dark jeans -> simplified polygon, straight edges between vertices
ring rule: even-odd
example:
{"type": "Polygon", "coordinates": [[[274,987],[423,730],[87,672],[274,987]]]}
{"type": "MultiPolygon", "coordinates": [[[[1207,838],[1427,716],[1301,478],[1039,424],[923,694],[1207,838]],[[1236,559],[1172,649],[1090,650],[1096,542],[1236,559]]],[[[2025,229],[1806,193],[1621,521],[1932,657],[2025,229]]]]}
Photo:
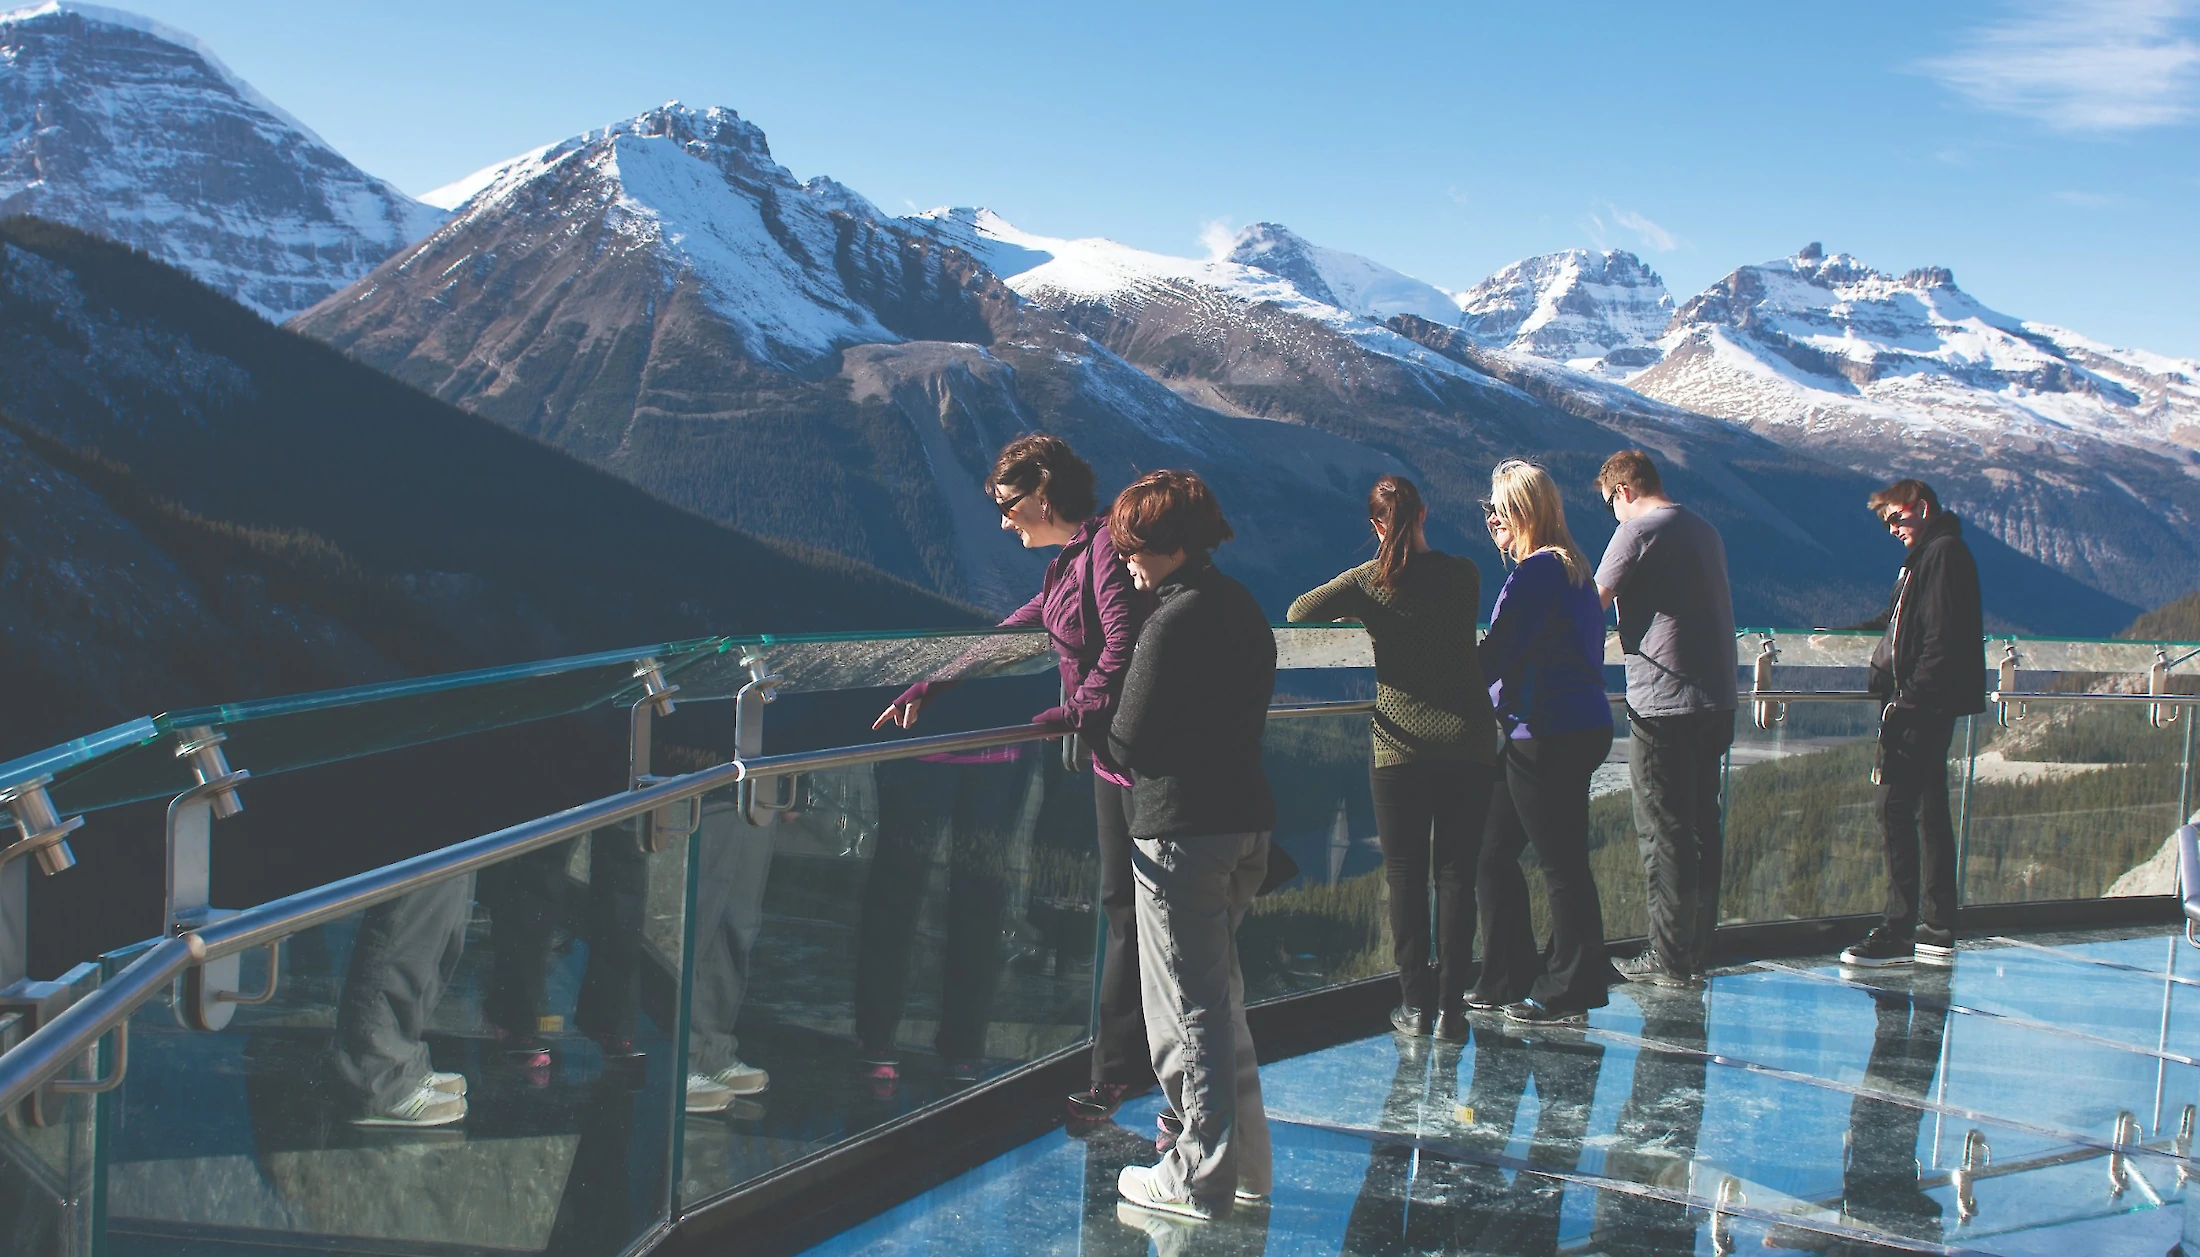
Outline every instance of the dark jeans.
{"type": "Polygon", "coordinates": [[[891,1058],[907,999],[909,971],[919,919],[940,841],[948,842],[948,883],[938,1053],[952,1061],[982,1059],[993,996],[1003,965],[1001,931],[1008,895],[1008,856],[1024,814],[1035,762],[1027,759],[1004,763],[966,764],[889,761],[878,765],[879,830],[876,849],[866,883],[856,949],[855,1030],[867,1057],[891,1058]]]}
{"type": "Polygon", "coordinates": [[[1479,902],[1484,921],[1484,966],[1476,988],[1481,995],[1507,1002],[1527,996],[1550,1008],[1585,1009],[1608,1003],[1607,985],[1616,978],[1605,951],[1601,907],[1587,856],[1588,780],[1610,750],[1613,734],[1608,726],[1533,739],[1509,739],[1504,747],[1489,809],[1479,869],[1479,902]],[[1538,952],[1520,855],[1532,842],[1545,879],[1553,932],[1548,957],[1538,952]]]}
{"type": "Polygon", "coordinates": [[[1446,760],[1373,767],[1370,772],[1373,807],[1388,885],[1390,922],[1404,1005],[1418,1009],[1455,1008],[1464,1000],[1472,958],[1476,925],[1476,864],[1494,782],[1493,769],[1467,761],[1446,760]],[[1436,894],[1436,965],[1431,968],[1430,885],[1433,876],[1436,894]]]}
{"type": "Polygon", "coordinates": [[[1947,760],[1955,721],[1916,709],[1892,708],[1885,713],[1879,737],[1882,776],[1873,802],[1883,838],[1888,880],[1885,925],[1900,936],[1910,937],[1919,923],[1941,930],[1952,930],[1956,922],[1957,897],[1954,832],[1949,807],[1947,760]]]}
{"type": "MultiPolygon", "coordinates": [[[[544,1032],[547,975],[553,930],[568,918],[567,869],[579,838],[521,856],[484,872],[483,899],[492,917],[491,985],[483,1008],[489,1021],[522,1041],[544,1032]]],[[[589,836],[589,880],[581,932],[588,942],[588,955],[574,1017],[576,1027],[607,1040],[632,1040],[639,1021],[640,952],[647,859],[636,845],[630,825],[595,830],[589,836]]]]}
{"type": "Polygon", "coordinates": [[[1667,964],[1681,971],[1700,971],[1708,966],[1718,914],[1723,862],[1723,843],[1719,793],[1723,757],[1733,740],[1734,714],[1731,710],[1645,717],[1628,710],[1632,739],[1629,762],[1635,824],[1647,879],[1647,911],[1650,943],[1667,964]]]}
{"type": "Polygon", "coordinates": [[[363,1112],[384,1112],[410,1095],[424,1083],[432,1065],[422,1036],[427,1021],[457,970],[472,903],[474,880],[471,874],[442,881],[364,911],[337,1006],[332,1056],[335,1073],[363,1112]]]}
{"type": "Polygon", "coordinates": [[[1100,907],[1107,924],[1098,999],[1099,1020],[1092,1053],[1092,1081],[1146,1086],[1155,1081],[1147,1040],[1141,997],[1135,917],[1136,881],[1133,864],[1134,845],[1131,835],[1131,791],[1095,774],[1093,779],[1100,875],[1100,907]]]}
{"type": "MultiPolygon", "coordinates": [[[[1848,1140],[1849,1153],[1843,1176],[1843,1213],[1854,1222],[1902,1236],[1937,1243],[1943,1238],[1942,1207],[1919,1183],[1916,1152],[1924,1108],[1859,1094],[1852,1103],[1848,1140]]],[[[1944,983],[1919,992],[1926,998],[1915,1000],[1896,994],[1875,993],[1875,1035],[1863,1082],[1870,1090],[1922,1101],[1930,1092],[1949,1015],[1944,983]]]]}

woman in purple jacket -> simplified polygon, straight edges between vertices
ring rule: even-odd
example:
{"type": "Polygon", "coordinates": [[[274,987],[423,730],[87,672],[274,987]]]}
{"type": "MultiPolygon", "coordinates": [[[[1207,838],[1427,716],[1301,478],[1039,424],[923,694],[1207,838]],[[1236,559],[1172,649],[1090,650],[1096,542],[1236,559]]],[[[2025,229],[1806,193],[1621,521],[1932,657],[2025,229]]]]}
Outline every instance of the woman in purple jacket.
{"type": "Polygon", "coordinates": [[[1484,964],[1469,1007],[1502,1008],[1509,1019],[1530,1022],[1575,1021],[1608,1002],[1607,986],[1617,978],[1605,952],[1600,903],[1587,852],[1590,777],[1612,747],[1613,725],[1602,677],[1604,614],[1588,560],[1570,536],[1557,486],[1542,468],[1522,460],[1508,460],[1493,470],[1491,498],[1483,504],[1492,540],[1515,565],[1500,592],[1478,654],[1504,736],[1478,873],[1484,964]],[[1553,927],[1548,958],[1536,946],[1519,855],[1532,841],[1544,875],[1553,927]]]}
{"type": "MultiPolygon", "coordinates": [[[[1125,1097],[1154,1084],[1140,995],[1130,823],[1131,779],[1107,754],[1107,733],[1135,639],[1153,605],[1152,595],[1135,589],[1129,573],[1112,547],[1104,513],[1098,512],[1093,470],[1058,437],[1032,432],[1004,446],[987,483],[1005,529],[1016,533],[1026,548],[1062,547],[1047,569],[1040,592],[1000,623],[1001,628],[1044,627],[1057,651],[1064,701],[1033,716],[1033,722],[1078,733],[1091,752],[1101,877],[1100,900],[1108,925],[1089,1090],[1070,1096],[1072,1120],[1101,1121],[1112,1115],[1125,1097]]],[[[928,698],[949,683],[927,681],[910,687],[881,714],[873,728],[912,726],[928,698]]]]}

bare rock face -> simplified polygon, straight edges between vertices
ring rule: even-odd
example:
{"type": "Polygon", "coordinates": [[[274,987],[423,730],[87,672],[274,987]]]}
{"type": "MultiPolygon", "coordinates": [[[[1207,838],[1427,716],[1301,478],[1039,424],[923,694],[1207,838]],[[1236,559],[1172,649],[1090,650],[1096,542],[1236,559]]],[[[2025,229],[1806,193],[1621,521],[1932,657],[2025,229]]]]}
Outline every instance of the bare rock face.
{"type": "Polygon", "coordinates": [[[0,214],[31,214],[130,244],[191,273],[271,319],[285,318],[345,286],[441,221],[442,214],[364,173],[234,75],[192,38],[130,14],[71,3],[50,3],[0,16],[0,214]]]}
{"type": "Polygon", "coordinates": [[[1457,297],[1464,317],[1459,324],[1486,344],[1564,363],[1586,372],[1617,379],[1656,359],[1655,342],[1672,316],[1673,302],[1661,278],[1635,255],[1620,250],[1598,253],[1577,249],[1517,261],[1457,297]]]}

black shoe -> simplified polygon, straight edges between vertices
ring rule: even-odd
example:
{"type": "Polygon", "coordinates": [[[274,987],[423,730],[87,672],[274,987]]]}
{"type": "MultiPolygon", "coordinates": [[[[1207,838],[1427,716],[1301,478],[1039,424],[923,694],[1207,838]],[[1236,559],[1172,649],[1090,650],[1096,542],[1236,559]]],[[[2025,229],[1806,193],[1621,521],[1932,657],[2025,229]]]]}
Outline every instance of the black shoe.
{"type": "Polygon", "coordinates": [[[1390,1022],[1396,1032],[1411,1037],[1424,1038],[1432,1036],[1435,1031],[1435,1016],[1429,1010],[1408,1005],[1402,1005],[1393,1009],[1390,1015],[1390,1022]]]}
{"type": "Polygon", "coordinates": [[[1878,968],[1910,965],[1915,958],[1915,950],[1912,940],[1897,935],[1886,926],[1880,926],[1872,929],[1863,940],[1843,950],[1838,959],[1843,966],[1866,968],[1878,968]]]}
{"type": "Polygon", "coordinates": [[[1470,1038],[1470,1024],[1463,1008],[1453,1008],[1440,1013],[1433,1031],[1437,1040],[1448,1043],[1464,1043],[1470,1038]]]}
{"type": "Polygon", "coordinates": [[[1089,1089],[1069,1096],[1067,1100],[1067,1118],[1072,1125],[1096,1125],[1106,1122],[1113,1117],[1125,1099],[1146,1089],[1151,1084],[1105,1083],[1094,1083],[1089,1089]]]}
{"type": "Polygon", "coordinates": [[[1695,984],[1696,980],[1692,974],[1671,964],[1653,948],[1646,948],[1638,955],[1614,962],[1612,967],[1625,979],[1631,982],[1646,983],[1662,987],[1687,987],[1695,984]]]}
{"type": "Polygon", "coordinates": [[[1916,964],[1947,966],[1953,965],[1956,941],[1954,932],[1921,924],[1916,932],[1913,948],[1916,964]]]}
{"type": "Polygon", "coordinates": [[[1552,1008],[1530,998],[1505,1005],[1502,1011],[1507,1020],[1521,1023],[1546,1024],[1585,1023],[1587,1010],[1552,1008]]]}
{"type": "Polygon", "coordinates": [[[1476,992],[1469,992],[1464,1001],[1467,1009],[1477,1011],[1492,1011],[1501,1009],[1512,1001],[1503,997],[1487,995],[1476,992]]]}

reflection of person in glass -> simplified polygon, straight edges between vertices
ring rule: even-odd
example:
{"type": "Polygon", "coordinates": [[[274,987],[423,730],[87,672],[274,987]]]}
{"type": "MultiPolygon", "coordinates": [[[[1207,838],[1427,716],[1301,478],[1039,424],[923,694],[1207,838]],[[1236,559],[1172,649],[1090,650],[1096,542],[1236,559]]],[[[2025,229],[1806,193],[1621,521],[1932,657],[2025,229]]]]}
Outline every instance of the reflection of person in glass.
{"type": "MultiPolygon", "coordinates": [[[[1918,1146],[1925,1110],[1922,1105],[1860,1094],[1852,1101],[1840,1206],[1842,1221],[1855,1227],[1937,1245],[1943,1238],[1943,1206],[1921,1186],[1918,1146]]],[[[1949,1016],[1946,974],[1925,971],[1910,986],[1916,997],[1896,991],[1872,991],[1875,1019],[1873,1044],[1862,1083],[1864,1089],[1922,1102],[1930,1093],[1949,1016]]],[[[1771,1248],[1857,1255],[1886,1251],[1882,1246],[1845,1240],[1793,1226],[1773,1227],[1763,1242],[1771,1248]]]]}
{"type": "Polygon", "coordinates": [[[1010,857],[1030,819],[1040,760],[1027,745],[883,762],[876,769],[879,810],[877,846],[866,881],[856,947],[854,1017],[864,1073],[881,1094],[892,1091],[901,1079],[897,1034],[906,1004],[919,918],[941,844],[945,842],[948,869],[939,1022],[935,1045],[950,1083],[970,1083],[981,1077],[992,1002],[1004,963],[1001,930],[1008,901],[1010,857]]]}
{"type": "Polygon", "coordinates": [[[1557,1253],[1563,1182],[1534,1173],[1501,1167],[1527,1087],[1535,1086],[1539,1112],[1527,1154],[1528,1170],[1573,1171],[1578,1165],[1605,1049],[1579,1040],[1528,1041],[1493,1032],[1475,1035],[1471,1082],[1463,1105],[1457,1098],[1459,1049],[1440,1044],[1434,1052],[1414,1043],[1402,1050],[1382,1125],[1406,1138],[1376,1146],[1348,1223],[1344,1250],[1352,1254],[1489,1253],[1532,1255],[1557,1253]]]}
{"type": "MultiPolygon", "coordinates": [[[[1058,656],[1064,703],[1034,715],[1033,722],[1073,729],[1091,750],[1100,865],[1100,902],[1107,924],[1089,1089],[1070,1098],[1072,1119],[1090,1123],[1105,1120],[1128,1094],[1152,1085],[1140,996],[1129,819],[1131,778],[1108,754],[1105,735],[1136,635],[1152,605],[1151,596],[1137,590],[1112,546],[1106,520],[1098,512],[1093,470],[1058,437],[1030,432],[1002,448],[987,482],[987,491],[1002,518],[1002,529],[1014,532],[1026,548],[1060,547],[1036,596],[1001,622],[1000,628],[1046,628],[1058,656]]],[[[913,726],[927,700],[953,681],[920,682],[898,697],[873,725],[913,726]]]]}
{"type": "MultiPolygon", "coordinates": [[[[1691,1051],[1662,1051],[1646,1046],[1637,1053],[1630,1093],[1618,1116],[1603,1172],[1611,1178],[1686,1194],[1702,1121],[1708,1063],[1705,1009],[1702,991],[1649,992],[1638,989],[1637,1000],[1643,1007],[1644,1038],[1691,1051]]],[[[1699,1213],[1687,1202],[1616,1190],[1600,1191],[1596,1205],[1592,1248],[1615,1257],[1651,1257],[1696,1251],[1699,1213]]]]}
{"type": "Polygon", "coordinates": [[[474,880],[471,874],[452,878],[365,910],[337,1006],[332,1061],[337,1079],[353,1100],[352,1124],[365,1127],[431,1127],[453,1124],[467,1116],[466,1081],[462,1074],[433,1070],[423,1036],[427,1021],[456,972],[471,911],[474,880]]]}
{"type": "MultiPolygon", "coordinates": [[[[543,1032],[562,1026],[562,1017],[545,1008],[552,937],[566,919],[568,872],[578,839],[513,859],[489,871],[483,891],[493,924],[492,982],[483,1010],[496,1032],[506,1061],[536,1087],[548,1083],[551,1053],[543,1032]]],[[[640,949],[647,856],[638,849],[630,828],[623,826],[594,831],[587,837],[588,865],[585,917],[579,932],[589,948],[574,1016],[575,1026],[596,1041],[607,1065],[625,1065],[641,1057],[634,1043],[639,1017],[640,949]]]]}

